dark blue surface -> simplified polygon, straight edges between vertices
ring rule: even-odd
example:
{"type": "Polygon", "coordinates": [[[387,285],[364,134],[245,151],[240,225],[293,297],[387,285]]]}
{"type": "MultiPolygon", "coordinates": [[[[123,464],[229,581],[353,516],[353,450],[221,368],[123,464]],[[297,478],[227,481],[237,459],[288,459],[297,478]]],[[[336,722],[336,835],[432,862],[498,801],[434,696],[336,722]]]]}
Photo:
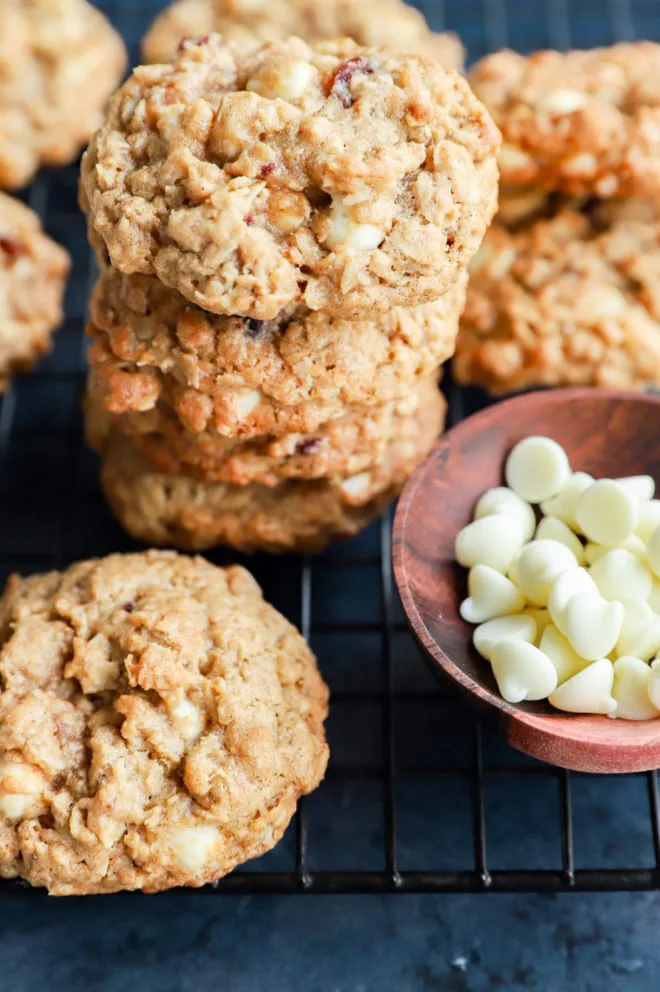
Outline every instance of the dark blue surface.
{"type": "MultiPolygon", "coordinates": [[[[410,896],[238,897],[175,893],[154,897],[122,896],[91,900],[54,901],[38,894],[0,894],[0,992],[31,992],[38,989],[177,992],[251,992],[257,990],[328,992],[480,992],[484,990],[639,992],[660,988],[659,894],[410,896]]],[[[28,379],[0,407],[0,572],[28,571],[129,546],[96,495],[96,464],[79,446],[78,379],[82,351],[81,332],[90,282],[82,219],[74,213],[75,169],[43,175],[29,193],[30,202],[46,216],[50,232],[71,249],[77,261],[68,296],[68,318],[53,355],[28,379]],[[3,451],[3,426],[13,419],[11,441],[3,451]]],[[[377,524],[350,545],[332,551],[314,568],[309,609],[313,645],[335,697],[328,729],[333,755],[328,781],[306,802],[310,870],[383,869],[385,820],[380,775],[383,753],[382,593],[377,524]],[[359,631],[333,629],[338,622],[361,624],[359,631]]],[[[453,698],[442,697],[402,625],[397,608],[391,641],[393,681],[398,696],[393,712],[398,861],[400,870],[475,870],[471,781],[473,730],[472,718],[453,698]]],[[[627,37],[660,37],[660,3],[654,0],[454,0],[421,4],[435,26],[459,31],[474,58],[504,44],[526,51],[544,45],[589,46],[627,37]]],[[[484,801],[489,870],[562,869],[560,780],[486,735],[484,801]]],[[[646,777],[611,778],[571,777],[576,868],[655,868],[646,777]]],[[[255,558],[249,563],[272,601],[299,624],[307,617],[300,596],[301,562],[255,558]]],[[[125,33],[135,59],[139,37],[160,3],[108,0],[103,6],[125,33]]],[[[295,836],[291,830],[277,850],[246,870],[291,870],[295,864],[295,836]]]]}

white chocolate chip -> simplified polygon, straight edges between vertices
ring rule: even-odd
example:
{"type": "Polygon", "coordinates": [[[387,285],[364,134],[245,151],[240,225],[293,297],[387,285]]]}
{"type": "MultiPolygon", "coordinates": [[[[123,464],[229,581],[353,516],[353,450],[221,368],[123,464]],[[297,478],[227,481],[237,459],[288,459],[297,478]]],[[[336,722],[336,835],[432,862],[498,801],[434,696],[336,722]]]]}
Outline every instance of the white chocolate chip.
{"type": "Polygon", "coordinates": [[[523,527],[523,536],[525,541],[531,540],[536,527],[536,518],[531,505],[507,487],[496,487],[485,492],[477,503],[474,514],[475,520],[495,514],[510,514],[520,520],[523,527]]]}
{"type": "Polygon", "coordinates": [[[646,661],[655,655],[660,648],[660,617],[654,612],[649,604],[643,601],[632,599],[626,599],[621,602],[624,610],[624,617],[620,633],[615,648],[616,656],[634,656],[646,661]]]}
{"type": "Polygon", "coordinates": [[[574,651],[569,642],[554,625],[549,624],[545,629],[541,638],[539,647],[550,659],[556,670],[558,684],[561,684],[585,668],[589,663],[574,651]]]}
{"type": "Polygon", "coordinates": [[[360,251],[368,251],[377,249],[385,237],[384,231],[374,225],[356,223],[350,220],[344,209],[344,202],[341,197],[333,197],[333,201],[330,211],[330,229],[325,242],[331,250],[345,247],[360,251]]]}
{"type": "Polygon", "coordinates": [[[562,171],[566,174],[574,176],[584,176],[589,177],[596,171],[598,163],[596,157],[590,153],[580,153],[565,159],[562,166],[562,171]]]}
{"type": "Polygon", "coordinates": [[[655,493],[655,484],[653,478],[647,474],[620,478],[617,481],[635,495],[639,503],[643,504],[652,500],[655,493]]]}
{"type": "Polygon", "coordinates": [[[650,571],[637,555],[620,548],[610,549],[591,566],[591,575],[601,595],[608,601],[620,601],[627,598],[647,600],[652,591],[653,579],[650,571]]]}
{"type": "Polygon", "coordinates": [[[539,606],[547,606],[552,584],[563,571],[577,567],[577,561],[574,555],[565,545],[555,541],[544,540],[531,542],[522,551],[517,563],[520,588],[530,602],[539,606]]]}
{"type": "Polygon", "coordinates": [[[203,719],[200,710],[191,703],[188,699],[185,699],[171,710],[171,716],[177,730],[188,740],[196,739],[200,734],[203,728],[203,719]]]}
{"type": "Polygon", "coordinates": [[[532,157],[515,146],[504,142],[501,148],[498,157],[499,165],[503,171],[512,171],[522,169],[526,169],[535,165],[532,157]]]}
{"type": "Polygon", "coordinates": [[[652,719],[659,715],[658,711],[650,699],[649,689],[652,673],[650,666],[636,657],[621,657],[613,664],[614,678],[612,695],[618,705],[614,715],[618,718],[638,721],[652,719]]]}
{"type": "Polygon", "coordinates": [[[0,813],[10,820],[18,820],[25,816],[33,809],[43,793],[46,784],[45,780],[39,771],[31,766],[20,762],[13,762],[9,761],[0,765],[0,813]]]}
{"type": "Polygon", "coordinates": [[[486,564],[505,574],[512,561],[522,549],[524,541],[523,525],[518,517],[508,514],[493,514],[474,521],[461,530],[456,538],[455,551],[456,559],[462,566],[469,567],[479,564],[486,564]]]}
{"type": "Polygon", "coordinates": [[[572,597],[578,593],[590,593],[598,597],[598,590],[592,576],[582,567],[569,569],[559,575],[553,583],[549,594],[548,607],[550,615],[556,627],[562,634],[566,634],[566,623],[565,616],[568,605],[572,597]]]}
{"type": "Polygon", "coordinates": [[[660,577],[660,525],[652,533],[647,543],[647,550],[649,563],[655,575],[660,577]]]}
{"type": "MultiPolygon", "coordinates": [[[[647,563],[647,550],[643,541],[635,534],[631,534],[618,548],[627,551],[634,555],[643,563],[647,563]]],[[[586,564],[593,565],[613,549],[606,546],[590,542],[584,547],[584,555],[586,564]]]]}
{"type": "Polygon", "coordinates": [[[479,624],[497,617],[520,612],[524,605],[524,598],[521,592],[510,580],[494,569],[486,565],[477,565],[470,570],[468,581],[469,598],[460,603],[460,616],[468,622],[479,624]]]}
{"type": "Polygon", "coordinates": [[[648,542],[654,530],[660,526],[660,500],[653,499],[639,507],[639,518],[636,530],[636,535],[644,542],[648,542]]]}
{"type": "Polygon", "coordinates": [[[660,710],[660,659],[655,659],[651,664],[651,674],[647,688],[650,700],[652,704],[656,709],[660,710]]]}
{"type": "Polygon", "coordinates": [[[546,609],[530,607],[524,610],[524,615],[531,617],[536,622],[536,638],[535,643],[539,643],[546,628],[551,622],[551,618],[548,610],[546,609]]]}
{"type": "Polygon", "coordinates": [[[266,81],[257,75],[247,82],[246,89],[257,93],[264,97],[271,99],[280,99],[291,101],[298,99],[303,95],[318,74],[316,69],[309,62],[302,60],[297,60],[292,63],[287,72],[266,81]]]}
{"type": "Polygon", "coordinates": [[[247,389],[236,391],[232,398],[232,406],[235,416],[240,420],[244,420],[258,406],[261,401],[261,394],[258,390],[247,389]]]}
{"type": "Polygon", "coordinates": [[[592,476],[583,472],[574,472],[557,495],[541,503],[541,510],[546,515],[558,518],[574,531],[580,530],[575,517],[575,512],[580,495],[595,481],[592,476]]]}
{"type": "Polygon", "coordinates": [[[653,611],[660,614],[660,580],[654,578],[653,583],[652,590],[648,600],[648,604],[653,611]]]}
{"type": "Polygon", "coordinates": [[[612,689],[614,678],[613,664],[606,658],[602,658],[593,662],[561,685],[550,695],[549,700],[554,707],[566,712],[610,715],[616,711],[616,702],[612,696],[612,689]]]}
{"type": "Polygon", "coordinates": [[[476,649],[485,659],[490,660],[493,648],[501,641],[507,639],[521,639],[531,643],[535,640],[537,629],[535,620],[529,615],[520,614],[498,617],[476,627],[473,633],[473,642],[476,649]]]}
{"type": "Polygon", "coordinates": [[[343,480],[340,485],[341,491],[347,496],[351,498],[358,497],[364,494],[368,489],[371,483],[371,474],[367,471],[365,471],[343,480]]]}
{"type": "Polygon", "coordinates": [[[588,660],[595,660],[606,657],[614,648],[620,635],[624,617],[624,609],[621,603],[609,603],[601,597],[590,592],[577,592],[570,599],[564,611],[563,618],[564,633],[572,647],[579,655],[588,660]]]}
{"type": "Polygon", "coordinates": [[[525,700],[532,701],[547,698],[557,686],[557,673],[550,659],[540,650],[528,642],[518,639],[502,640],[493,648],[491,661],[494,675],[503,698],[511,703],[518,703],[525,700]]]}
{"type": "Polygon", "coordinates": [[[215,826],[202,824],[195,826],[181,827],[175,830],[168,838],[169,846],[182,867],[191,872],[200,872],[208,863],[213,850],[220,840],[220,833],[215,826]]]}
{"type": "Polygon", "coordinates": [[[582,543],[572,530],[562,521],[558,517],[543,517],[536,530],[535,540],[552,540],[563,544],[571,550],[579,564],[583,564],[584,560],[584,547],[582,543]]]}
{"type": "Polygon", "coordinates": [[[590,541],[614,547],[625,541],[634,532],[639,516],[638,503],[634,495],[624,486],[612,480],[603,479],[595,482],[579,496],[576,509],[576,519],[579,526],[590,541]]]}
{"type": "Polygon", "coordinates": [[[572,113],[586,105],[587,101],[585,95],[575,90],[567,88],[559,88],[549,92],[540,100],[538,105],[541,110],[553,114],[563,115],[572,113]]]}
{"type": "Polygon", "coordinates": [[[565,452],[558,443],[549,438],[532,436],[517,443],[507,458],[505,469],[506,480],[511,489],[524,499],[531,503],[540,503],[558,494],[570,477],[570,466],[565,452]]]}

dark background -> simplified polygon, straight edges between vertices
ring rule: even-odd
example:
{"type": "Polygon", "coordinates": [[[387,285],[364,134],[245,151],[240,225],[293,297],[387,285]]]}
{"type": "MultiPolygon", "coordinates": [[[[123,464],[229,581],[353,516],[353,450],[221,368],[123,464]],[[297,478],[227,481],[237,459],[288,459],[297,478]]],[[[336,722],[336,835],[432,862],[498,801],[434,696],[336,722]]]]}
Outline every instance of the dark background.
{"type": "MultiPolygon", "coordinates": [[[[151,897],[127,895],[94,899],[49,900],[41,894],[0,887],[0,992],[33,992],[43,989],[89,992],[236,992],[300,990],[312,992],[474,992],[650,990],[660,988],[659,892],[556,892],[586,885],[623,889],[659,887],[656,776],[605,778],[563,775],[514,754],[487,730],[482,743],[472,716],[429,675],[404,627],[389,584],[387,522],[309,565],[296,558],[249,560],[268,597],[308,633],[334,695],[328,735],[334,752],[328,777],[277,850],[226,886],[320,891],[337,886],[393,889],[399,876],[406,887],[432,886],[466,893],[351,895],[255,895],[177,892],[151,897]],[[488,894],[487,889],[528,889],[521,894],[488,894]]],[[[92,277],[82,221],[75,211],[76,168],[43,173],[25,196],[77,261],[68,297],[66,322],[53,355],[0,402],[0,579],[13,570],[30,571],[66,564],[73,559],[131,547],[109,517],[96,490],[96,465],[80,444],[81,330],[92,277]]],[[[660,4],[655,0],[431,0],[422,7],[435,28],[450,27],[461,35],[473,59],[495,48],[587,47],[627,38],[660,38],[660,4]]],[[[161,3],[107,1],[101,4],[130,43],[134,62],[140,35],[161,3]]],[[[483,402],[479,394],[449,390],[453,420],[483,402]]]]}

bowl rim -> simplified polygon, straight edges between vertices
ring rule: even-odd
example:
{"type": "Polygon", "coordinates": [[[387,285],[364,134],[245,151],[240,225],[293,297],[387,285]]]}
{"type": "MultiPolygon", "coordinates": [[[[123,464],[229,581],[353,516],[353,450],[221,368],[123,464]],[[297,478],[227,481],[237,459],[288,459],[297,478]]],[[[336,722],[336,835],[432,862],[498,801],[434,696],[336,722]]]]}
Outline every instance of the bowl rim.
{"type": "Polygon", "coordinates": [[[439,438],[427,456],[406,482],[396,509],[392,531],[392,560],[395,582],[408,626],[434,672],[447,678],[481,707],[495,710],[511,744],[538,758],[580,771],[643,771],[660,767],[660,758],[648,763],[648,740],[657,737],[660,754],[660,719],[644,721],[611,721],[607,717],[560,713],[536,713],[523,710],[480,684],[446,653],[429,629],[411,588],[406,551],[407,524],[421,483],[430,472],[442,472],[442,459],[437,456],[446,448],[477,432],[481,423],[490,421],[495,407],[505,416],[541,400],[550,408],[558,404],[586,398],[596,402],[618,401],[642,403],[660,411],[660,395],[632,391],[591,387],[573,387],[556,389],[540,389],[497,401],[460,421],[439,438]],[[615,743],[603,742],[605,729],[616,725],[620,744],[625,744],[628,761],[625,768],[616,767],[615,743]],[[548,720],[556,724],[552,732],[561,742],[547,757],[548,720]],[[587,746],[592,755],[575,760],[570,752],[571,742],[587,746]],[[581,729],[576,738],[566,732],[569,726],[576,730],[581,729]],[[655,726],[655,733],[644,733],[643,729],[655,726]]]}

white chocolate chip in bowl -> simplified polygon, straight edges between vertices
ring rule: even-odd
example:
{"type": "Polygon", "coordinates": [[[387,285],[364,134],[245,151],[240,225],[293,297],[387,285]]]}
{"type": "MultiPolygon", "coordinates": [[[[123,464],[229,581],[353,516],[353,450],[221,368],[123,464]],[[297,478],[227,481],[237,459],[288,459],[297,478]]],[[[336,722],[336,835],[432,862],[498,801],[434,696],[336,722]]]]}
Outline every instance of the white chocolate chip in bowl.
{"type": "Polygon", "coordinates": [[[603,479],[596,481],[581,494],[577,502],[576,511],[576,520],[581,530],[590,541],[615,548],[633,534],[639,519],[639,508],[637,498],[629,488],[614,480],[603,479]]]}
{"type": "Polygon", "coordinates": [[[461,530],[457,537],[455,550],[457,562],[468,568],[478,564],[485,564],[504,574],[523,548],[524,534],[523,526],[518,517],[508,514],[493,514],[474,521],[461,530]]]}
{"type": "Polygon", "coordinates": [[[557,673],[550,659],[539,649],[524,640],[511,638],[499,642],[493,649],[491,661],[496,681],[504,699],[512,703],[545,699],[553,692],[557,685],[557,673]]]}
{"type": "Polygon", "coordinates": [[[476,649],[487,660],[491,659],[493,649],[501,641],[507,639],[521,639],[533,644],[537,633],[537,624],[532,616],[523,614],[498,617],[485,622],[476,627],[473,634],[473,642],[476,649]]]}
{"type": "Polygon", "coordinates": [[[531,503],[540,503],[557,495],[565,485],[570,477],[571,471],[567,456],[559,444],[550,438],[542,437],[528,437],[519,442],[512,450],[506,462],[505,475],[508,486],[519,496],[531,503]]]}
{"type": "Polygon", "coordinates": [[[524,541],[530,540],[534,534],[536,527],[536,518],[532,506],[507,487],[496,487],[485,492],[476,505],[474,512],[474,519],[478,520],[484,517],[496,514],[508,514],[519,520],[522,525],[524,541]]]}
{"type": "Polygon", "coordinates": [[[419,556],[428,563],[416,602],[418,614],[406,612],[417,631],[423,623],[429,633],[418,638],[435,663],[484,704],[500,711],[500,724],[515,747],[552,762],[585,771],[630,771],[660,766],[660,721],[606,718],[616,707],[613,664],[621,657],[637,657],[638,662],[649,663],[627,648],[636,635],[640,651],[660,653],[651,636],[643,647],[644,624],[634,625],[632,614],[618,598],[627,584],[638,595],[649,595],[639,610],[655,615],[660,598],[660,576],[652,572],[644,539],[643,526],[654,513],[654,484],[660,477],[660,456],[648,436],[660,410],[660,398],[578,389],[547,391],[500,402],[453,428],[440,442],[425,467],[415,476],[413,505],[404,492],[396,520],[405,519],[419,556]],[[507,700],[494,680],[494,668],[471,642],[486,637],[484,655],[504,650],[492,644],[498,632],[477,634],[478,622],[455,623],[460,601],[465,596],[466,568],[457,563],[452,551],[459,529],[472,519],[515,512],[515,500],[506,496],[506,461],[526,432],[533,438],[547,438],[562,447],[570,467],[567,479],[553,495],[538,502],[539,491],[517,489],[516,495],[533,506],[537,527],[500,577],[511,581],[523,596],[524,608],[507,614],[499,632],[506,635],[508,618],[522,616],[537,623],[533,642],[514,636],[521,631],[517,621],[509,628],[516,653],[535,647],[554,667],[558,685],[545,700],[521,699],[522,686],[509,678],[507,700]],[[628,519],[609,521],[577,519],[577,506],[586,491],[602,481],[614,484],[628,519]],[[570,581],[561,579],[551,609],[568,619],[567,638],[550,618],[549,600],[554,582],[571,569],[583,569],[584,588],[566,599],[570,581]],[[539,542],[552,542],[550,575],[545,552],[534,547],[539,542]],[[604,563],[595,569],[596,585],[589,570],[599,561],[604,563]],[[558,565],[554,560],[559,554],[568,555],[558,565]],[[562,589],[565,612],[559,609],[562,589]]]}
{"type": "Polygon", "coordinates": [[[525,602],[522,593],[510,580],[488,565],[478,564],[470,570],[468,581],[469,596],[460,604],[460,616],[468,622],[479,624],[492,619],[521,611],[525,602]]]}
{"type": "Polygon", "coordinates": [[[624,656],[618,659],[613,665],[614,677],[612,695],[616,702],[617,706],[613,715],[620,719],[639,721],[654,719],[660,714],[650,698],[649,691],[652,672],[650,665],[635,657],[624,656]]]}

